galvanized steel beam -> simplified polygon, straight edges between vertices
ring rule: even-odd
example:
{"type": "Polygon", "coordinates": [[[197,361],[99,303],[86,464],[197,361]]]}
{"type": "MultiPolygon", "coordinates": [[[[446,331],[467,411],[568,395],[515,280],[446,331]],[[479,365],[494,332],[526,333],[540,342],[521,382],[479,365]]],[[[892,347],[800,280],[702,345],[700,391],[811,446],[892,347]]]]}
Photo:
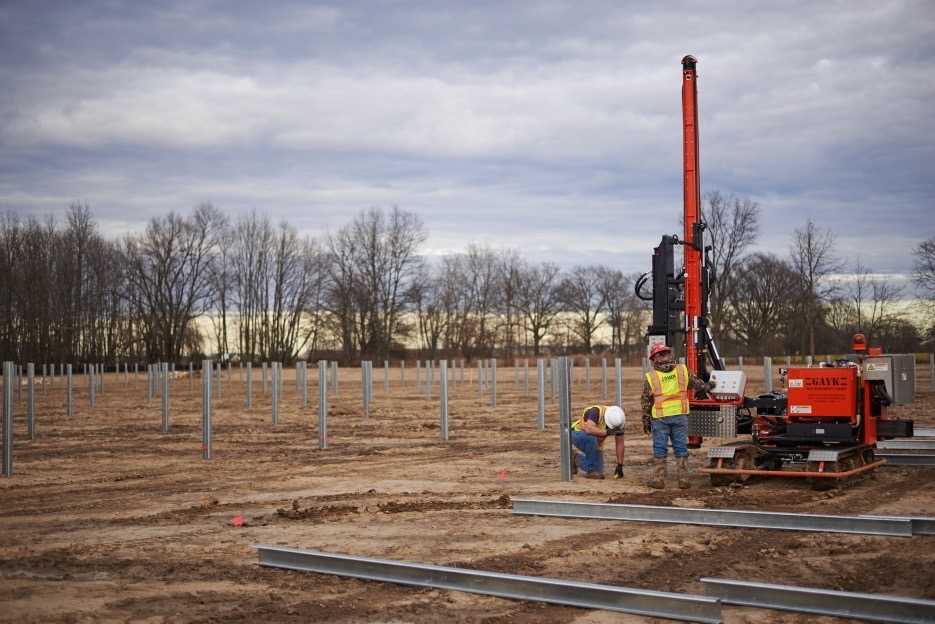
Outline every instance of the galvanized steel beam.
{"type": "Polygon", "coordinates": [[[903,466],[935,466],[935,454],[890,453],[876,453],[874,457],[885,459],[888,465],[903,466]]]}
{"type": "Polygon", "coordinates": [[[526,576],[399,561],[385,560],[307,550],[258,545],[259,563],[264,566],[327,574],[414,586],[453,590],[520,600],[528,600],[595,609],[600,609],[693,622],[717,623],[721,621],[718,599],[698,595],[673,593],[547,578],[526,576]]]}
{"type": "Polygon", "coordinates": [[[898,439],[887,440],[879,441],[875,444],[877,449],[886,450],[935,450],[935,440],[898,439]]]}
{"type": "Polygon", "coordinates": [[[914,433],[913,437],[935,437],[935,427],[914,427],[914,433]]]}
{"type": "Polygon", "coordinates": [[[747,581],[710,578],[701,578],[706,595],[720,600],[726,604],[802,612],[883,622],[915,624],[935,621],[935,601],[888,595],[838,591],[814,588],[779,585],[747,581]]]}
{"type": "Polygon", "coordinates": [[[513,498],[513,514],[630,521],[669,523],[741,528],[760,528],[910,537],[912,533],[912,523],[907,519],[880,518],[734,510],[592,503],[513,498]]]}

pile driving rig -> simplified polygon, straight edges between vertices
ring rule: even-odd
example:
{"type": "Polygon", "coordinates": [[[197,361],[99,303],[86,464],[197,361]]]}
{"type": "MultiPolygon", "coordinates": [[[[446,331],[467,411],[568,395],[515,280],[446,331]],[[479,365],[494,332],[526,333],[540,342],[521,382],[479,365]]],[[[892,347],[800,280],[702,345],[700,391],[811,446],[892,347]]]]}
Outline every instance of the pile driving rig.
{"type": "MultiPolygon", "coordinates": [[[[912,435],[912,422],[887,418],[886,407],[893,402],[896,364],[901,356],[883,356],[879,349],[869,349],[859,333],[853,343],[854,356],[816,368],[790,368],[784,372],[788,390],[746,397],[746,379],[742,371],[727,371],[708,324],[708,300],[713,277],[700,201],[696,58],[686,55],[682,60],[683,157],[684,171],[684,230],[682,238],[666,234],[652,256],[652,296],[644,296],[643,289],[651,274],[644,274],[636,283],[636,296],[652,302],[652,324],[648,327],[647,352],[660,341],[682,356],[691,372],[706,381],[716,380],[712,395],[690,398],[689,446],[699,448],[704,437],[731,438],[730,444],[708,449],[709,465],[700,471],[709,474],[715,486],[756,476],[809,477],[816,489],[876,468],[886,461],[874,458],[874,444],[879,439],[912,435]],[[676,272],[675,248],[682,248],[683,266],[676,272]]],[[[911,392],[902,392],[899,403],[911,401],[911,392]]]]}

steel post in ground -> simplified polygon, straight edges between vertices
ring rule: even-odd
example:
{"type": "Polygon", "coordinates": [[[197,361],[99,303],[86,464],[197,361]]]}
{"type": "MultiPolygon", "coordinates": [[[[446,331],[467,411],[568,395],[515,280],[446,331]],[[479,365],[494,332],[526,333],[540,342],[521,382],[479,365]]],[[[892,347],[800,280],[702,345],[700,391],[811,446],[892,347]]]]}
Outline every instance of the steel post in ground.
{"type": "Polygon", "coordinates": [[[327,426],[328,404],[327,392],[328,386],[328,362],[322,360],[318,362],[319,378],[319,449],[328,449],[327,436],[327,426]]]}
{"type": "Polygon", "coordinates": [[[416,388],[417,392],[422,390],[420,379],[421,379],[421,360],[416,359],[416,369],[415,373],[416,381],[416,388]]]}
{"type": "Polygon", "coordinates": [[[170,429],[170,415],[169,392],[169,365],[166,363],[161,363],[161,385],[162,395],[161,399],[162,417],[162,433],[169,433],[170,429]]]}
{"type": "Polygon", "coordinates": [[[491,387],[490,406],[494,408],[496,407],[497,395],[497,381],[496,377],[497,369],[497,359],[493,357],[490,361],[491,381],[491,387]]]}
{"type": "Polygon", "coordinates": [[[540,358],[537,361],[537,389],[538,401],[537,424],[538,431],[543,431],[545,428],[545,395],[544,391],[545,383],[545,367],[544,360],[540,358]]]}
{"type": "Polygon", "coordinates": [[[21,403],[22,399],[22,365],[16,365],[16,381],[16,401],[21,403]]]}
{"type": "Polygon", "coordinates": [[[764,356],[763,361],[763,368],[765,387],[765,392],[773,392],[773,386],[772,361],[770,356],[764,356]]]}
{"type": "Polygon", "coordinates": [[[528,395],[529,385],[529,372],[528,359],[524,359],[524,372],[523,376],[524,380],[524,396],[528,395]]]}
{"type": "Polygon", "coordinates": [[[279,364],[276,362],[271,362],[271,398],[272,420],[272,425],[275,426],[278,424],[279,403],[279,364]]]}
{"type": "Polygon", "coordinates": [[[560,357],[558,363],[559,408],[560,436],[560,477],[562,481],[572,481],[571,462],[571,397],[570,374],[567,357],[560,357]]]}
{"type": "Polygon", "coordinates": [[[302,362],[303,390],[303,408],[308,408],[308,364],[307,360],[302,362]]]}
{"type": "Polygon", "coordinates": [[[248,362],[246,372],[246,408],[251,410],[252,406],[252,397],[253,393],[252,384],[252,362],[248,362]]]}
{"type": "Polygon", "coordinates": [[[35,400],[34,377],[35,376],[34,363],[27,363],[27,428],[30,439],[35,439],[36,435],[35,418],[35,400]]]}
{"type": "Polygon", "coordinates": [[[400,364],[400,383],[401,387],[405,387],[405,361],[401,359],[400,364]]]}
{"type": "Polygon", "coordinates": [[[15,378],[14,363],[6,360],[3,364],[3,432],[2,455],[2,468],[3,476],[7,477],[11,477],[13,472],[13,460],[12,456],[13,444],[13,409],[14,405],[13,396],[13,383],[15,378]]]}
{"type": "Polygon", "coordinates": [[[384,359],[384,395],[389,395],[389,361],[384,359]]]}
{"type": "Polygon", "coordinates": [[[574,366],[574,358],[569,356],[569,373],[572,386],[576,383],[576,374],[574,366]]]}
{"type": "Polygon", "coordinates": [[[266,396],[267,390],[267,362],[263,362],[261,366],[262,366],[262,390],[263,396],[266,396]]]}
{"type": "Polygon", "coordinates": [[[606,358],[602,358],[602,378],[601,382],[602,394],[602,399],[605,403],[608,398],[608,383],[607,366],[607,362],[606,358]]]}
{"type": "Polygon", "coordinates": [[[104,366],[101,362],[97,368],[97,375],[98,391],[103,394],[104,386],[104,366]]]}
{"type": "Polygon", "coordinates": [[[514,356],[513,364],[514,374],[514,388],[518,389],[519,385],[519,366],[514,356]]]}
{"type": "Polygon", "coordinates": [[[89,374],[88,378],[89,384],[89,404],[92,409],[95,407],[96,401],[96,393],[95,370],[95,365],[91,364],[89,368],[89,374]]]}
{"type": "Polygon", "coordinates": [[[244,378],[244,364],[242,360],[239,361],[238,376],[238,381],[243,384],[244,378]]]}
{"type": "Polygon", "coordinates": [[[448,385],[447,360],[440,360],[440,436],[443,441],[448,441],[449,437],[448,420],[448,385]]]}
{"type": "Polygon", "coordinates": [[[188,379],[189,393],[193,392],[193,362],[189,360],[188,367],[188,379]]]}
{"type": "Polygon", "coordinates": [[[743,356],[738,356],[738,368],[741,369],[743,368],[744,364],[744,360],[743,356]]]}
{"type": "Polygon", "coordinates": [[[124,373],[125,385],[129,385],[129,365],[125,361],[124,366],[124,373]]]}
{"type": "Polygon", "coordinates": [[[807,367],[811,367],[813,363],[813,358],[811,355],[807,355],[806,358],[806,365],[807,367]]]}
{"type": "Polygon", "coordinates": [[[153,384],[152,377],[153,373],[152,364],[147,364],[147,375],[146,398],[147,403],[152,399],[153,389],[153,384]]]}
{"type": "Polygon", "coordinates": [[[622,390],[623,386],[622,377],[622,362],[621,358],[614,358],[615,376],[615,405],[622,407],[622,390]]]}
{"type": "Polygon", "coordinates": [[[69,418],[73,416],[73,379],[72,364],[67,364],[66,369],[66,375],[67,379],[66,384],[66,414],[69,418]]]}
{"type": "Polygon", "coordinates": [[[369,404],[368,381],[368,361],[361,361],[361,375],[362,395],[362,399],[364,414],[364,419],[369,418],[369,404]]]}
{"type": "Polygon", "coordinates": [[[935,391],[935,353],[929,353],[929,364],[930,386],[930,390],[935,391]]]}
{"type": "Polygon", "coordinates": [[[46,393],[48,389],[47,364],[44,363],[42,366],[42,374],[41,378],[42,380],[43,392],[46,393]]]}
{"type": "Polygon", "coordinates": [[[337,361],[333,361],[331,364],[332,372],[332,390],[336,397],[339,390],[339,365],[337,361]]]}
{"type": "Polygon", "coordinates": [[[215,381],[216,385],[216,398],[220,401],[222,397],[222,386],[221,379],[222,367],[222,363],[218,361],[216,368],[216,377],[215,381]]]}
{"type": "Polygon", "coordinates": [[[211,386],[214,366],[211,360],[205,359],[202,363],[202,456],[204,460],[212,460],[212,409],[211,405],[212,397],[212,391],[211,386]]]}
{"type": "Polygon", "coordinates": [[[464,359],[461,359],[460,362],[459,384],[463,384],[464,382],[464,359]]]}
{"type": "Polygon", "coordinates": [[[591,366],[590,357],[585,358],[585,377],[586,388],[589,392],[591,388],[591,366]]]}
{"type": "Polygon", "coordinates": [[[434,360],[429,360],[427,364],[428,368],[428,373],[426,389],[426,395],[427,399],[431,399],[434,385],[434,378],[435,374],[434,365],[434,360]]]}

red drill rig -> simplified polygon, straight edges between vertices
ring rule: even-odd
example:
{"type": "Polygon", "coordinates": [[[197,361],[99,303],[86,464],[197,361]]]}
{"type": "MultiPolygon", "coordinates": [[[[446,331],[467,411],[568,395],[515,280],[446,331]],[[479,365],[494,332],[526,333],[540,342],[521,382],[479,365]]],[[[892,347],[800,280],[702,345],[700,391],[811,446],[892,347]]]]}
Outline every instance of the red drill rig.
{"type": "Polygon", "coordinates": [[[712,396],[695,396],[690,400],[689,445],[697,449],[704,437],[731,438],[731,443],[709,449],[710,464],[700,471],[709,474],[714,485],[749,479],[753,475],[810,478],[816,487],[871,470],[885,462],[874,458],[874,444],[878,439],[912,435],[912,422],[887,418],[886,407],[892,402],[882,370],[881,353],[869,353],[862,335],[856,335],[851,358],[817,368],[790,368],[786,373],[789,390],[752,397],[745,396],[746,380],[743,371],[726,371],[708,324],[708,305],[712,268],[704,240],[706,226],[701,212],[700,189],[696,58],[686,55],[682,60],[683,155],[684,171],[684,231],[681,239],[676,235],[664,235],[652,258],[652,297],[641,294],[650,274],[645,274],[636,282],[636,295],[653,303],[647,350],[660,341],[682,353],[691,372],[705,380],[716,380],[712,396]],[[683,266],[676,274],[675,247],[682,247],[683,266]]]}

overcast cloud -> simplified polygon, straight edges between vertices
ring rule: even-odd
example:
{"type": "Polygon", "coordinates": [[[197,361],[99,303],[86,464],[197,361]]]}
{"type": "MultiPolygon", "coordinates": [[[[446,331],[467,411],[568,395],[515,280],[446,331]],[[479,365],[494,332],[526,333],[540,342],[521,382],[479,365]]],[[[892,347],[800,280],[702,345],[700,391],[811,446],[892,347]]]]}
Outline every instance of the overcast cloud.
{"type": "Polygon", "coordinates": [[[753,198],[764,208],[760,248],[785,255],[792,230],[810,218],[837,233],[839,253],[887,274],[911,271],[910,249],[935,233],[935,113],[935,4],[928,2],[725,3],[515,2],[414,3],[188,2],[3,2],[0,17],[0,211],[58,215],[71,201],[86,201],[107,233],[140,229],[149,217],[208,201],[235,215],[256,208],[314,235],[339,227],[362,209],[395,205],[421,214],[429,231],[428,254],[452,253],[474,242],[518,249],[531,259],[613,264],[627,271],[644,270],[661,233],[676,231],[681,205],[680,57],[691,52],[699,59],[702,188],[753,198]]]}

